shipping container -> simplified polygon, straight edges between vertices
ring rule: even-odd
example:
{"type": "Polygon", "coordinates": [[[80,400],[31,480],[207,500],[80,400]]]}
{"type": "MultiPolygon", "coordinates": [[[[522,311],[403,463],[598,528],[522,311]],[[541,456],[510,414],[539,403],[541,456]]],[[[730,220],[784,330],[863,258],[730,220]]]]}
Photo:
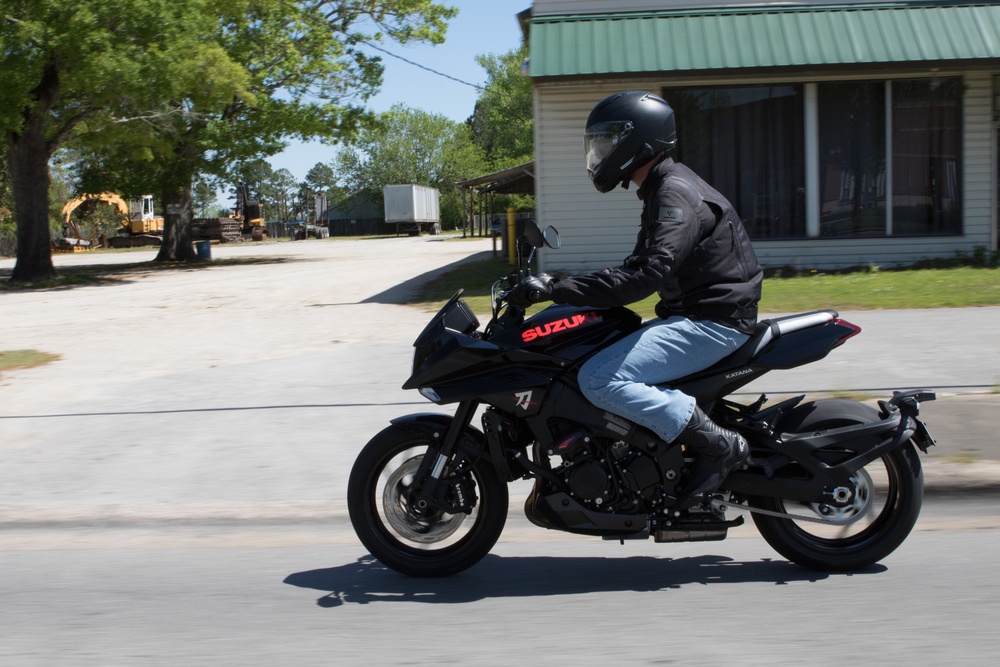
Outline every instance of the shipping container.
{"type": "Polygon", "coordinates": [[[386,223],[429,224],[440,222],[439,193],[437,189],[418,185],[390,185],[384,187],[385,219],[386,223]]]}

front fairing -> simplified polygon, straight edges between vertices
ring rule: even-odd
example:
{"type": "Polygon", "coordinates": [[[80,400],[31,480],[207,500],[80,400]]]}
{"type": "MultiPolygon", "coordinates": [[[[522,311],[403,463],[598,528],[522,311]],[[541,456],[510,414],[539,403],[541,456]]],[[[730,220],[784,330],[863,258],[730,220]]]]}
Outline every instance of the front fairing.
{"type": "Polygon", "coordinates": [[[502,392],[547,386],[555,376],[575,367],[576,363],[596,350],[638,328],[642,324],[639,316],[625,308],[599,309],[553,305],[523,322],[518,316],[500,316],[482,334],[477,328],[478,322],[458,293],[435,316],[416,339],[412,374],[403,385],[404,389],[433,389],[434,393],[422,392],[439,403],[488,398],[502,392]]]}
{"type": "Polygon", "coordinates": [[[478,323],[468,306],[460,300],[460,291],[439,311],[416,339],[412,373],[403,385],[403,389],[434,388],[443,403],[479,397],[501,388],[522,386],[526,383],[536,386],[548,382],[557,370],[566,366],[565,362],[553,356],[501,345],[492,340],[486,340],[477,329],[478,323]]]}

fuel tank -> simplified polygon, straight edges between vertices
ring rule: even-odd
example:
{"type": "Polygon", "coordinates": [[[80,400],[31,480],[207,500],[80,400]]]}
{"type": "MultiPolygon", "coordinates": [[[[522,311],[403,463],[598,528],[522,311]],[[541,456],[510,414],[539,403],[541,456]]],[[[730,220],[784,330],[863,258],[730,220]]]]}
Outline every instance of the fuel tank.
{"type": "Polygon", "coordinates": [[[557,357],[574,360],[582,358],[595,349],[611,343],[637,330],[642,324],[641,316],[626,308],[611,308],[607,309],[587,308],[565,305],[552,305],[524,321],[520,327],[512,328],[497,334],[491,339],[492,343],[507,349],[516,348],[540,352],[557,357]]]}

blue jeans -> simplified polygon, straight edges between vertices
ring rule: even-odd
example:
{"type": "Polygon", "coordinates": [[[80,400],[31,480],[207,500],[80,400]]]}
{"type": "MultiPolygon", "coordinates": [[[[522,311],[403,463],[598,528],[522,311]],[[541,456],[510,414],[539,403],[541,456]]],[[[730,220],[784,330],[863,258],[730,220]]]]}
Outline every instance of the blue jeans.
{"type": "Polygon", "coordinates": [[[709,367],[737,349],[749,338],[746,334],[710,321],[695,321],[676,316],[665,319],[654,319],[632,334],[599,352],[584,363],[577,376],[583,393],[594,405],[652,430],[668,443],[676,439],[688,424],[696,406],[695,400],[682,392],[657,385],[677,379],[709,367]]]}

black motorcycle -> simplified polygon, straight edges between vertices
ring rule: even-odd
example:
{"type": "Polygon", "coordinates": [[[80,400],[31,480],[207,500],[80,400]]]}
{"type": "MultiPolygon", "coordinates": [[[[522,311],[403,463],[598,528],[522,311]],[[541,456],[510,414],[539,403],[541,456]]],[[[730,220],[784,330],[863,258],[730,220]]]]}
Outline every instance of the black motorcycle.
{"type": "MultiPolygon", "coordinates": [[[[682,510],[680,498],[690,461],[681,442],[667,443],[647,429],[592,405],[580,393],[576,372],[588,357],[641,327],[641,317],[626,308],[599,309],[552,305],[525,320],[525,281],[531,269],[522,267],[493,286],[493,317],[483,331],[471,309],[455,294],[416,339],[412,374],[403,386],[440,405],[457,403],[454,416],[426,412],[396,418],[363,448],[352,470],[348,487],[349,516],[360,540],[385,566],[412,576],[448,576],[474,565],[488,553],[502,532],[508,512],[508,481],[534,479],[524,512],[533,523],[546,528],[619,540],[652,538],[657,542],[722,540],[744,517],[727,518],[733,512],[749,511],[761,535],[780,555],[804,567],[826,571],[854,570],[875,563],[897,549],[915,524],[923,501],[923,475],[915,447],[925,451],[935,443],[918,416],[919,403],[936,397],[928,390],[897,392],[877,408],[851,400],[832,398],[805,402],[802,395],[768,406],[764,394],[747,406],[725,398],[767,371],[796,367],[819,360],[861,330],[830,309],[761,321],[747,343],[711,368],[669,384],[691,396],[715,422],[744,435],[753,453],[746,467],[729,475],[719,490],[697,506],[682,510]],[[471,424],[482,407],[481,430],[471,424]]],[[[558,234],[528,222],[523,239],[530,247],[525,267],[529,267],[535,248],[558,247],[558,234]]]]}

